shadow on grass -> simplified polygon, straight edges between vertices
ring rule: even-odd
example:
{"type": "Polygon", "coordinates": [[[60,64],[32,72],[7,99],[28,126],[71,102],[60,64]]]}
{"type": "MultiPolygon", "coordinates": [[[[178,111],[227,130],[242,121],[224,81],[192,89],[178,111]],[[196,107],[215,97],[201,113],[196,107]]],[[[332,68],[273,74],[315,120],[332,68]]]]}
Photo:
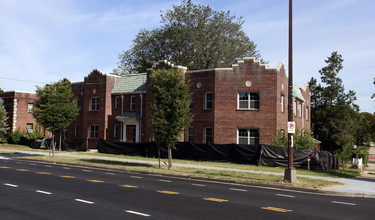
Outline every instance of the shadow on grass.
{"type": "Polygon", "coordinates": [[[92,163],[96,165],[101,165],[99,164],[106,165],[123,166],[141,167],[151,167],[153,166],[149,164],[137,163],[126,162],[116,161],[105,160],[95,159],[81,159],[79,160],[88,163],[92,163]]]}
{"type": "Polygon", "coordinates": [[[360,177],[360,172],[356,170],[343,170],[339,169],[341,170],[329,170],[325,171],[319,170],[312,170],[312,172],[323,174],[327,174],[331,176],[329,177],[349,178],[360,177]]]}

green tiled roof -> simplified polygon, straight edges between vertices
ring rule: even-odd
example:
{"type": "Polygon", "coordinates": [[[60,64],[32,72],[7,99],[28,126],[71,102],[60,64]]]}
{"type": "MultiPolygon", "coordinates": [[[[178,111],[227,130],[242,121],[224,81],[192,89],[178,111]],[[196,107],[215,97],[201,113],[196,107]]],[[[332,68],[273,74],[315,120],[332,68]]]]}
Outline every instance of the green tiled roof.
{"type": "Polygon", "coordinates": [[[120,119],[133,118],[137,119],[141,118],[140,114],[137,112],[126,112],[122,113],[123,114],[117,116],[116,119],[120,119]]]}
{"type": "Polygon", "coordinates": [[[134,74],[130,75],[123,75],[117,83],[113,89],[111,93],[113,94],[128,93],[145,92],[146,90],[146,83],[147,75],[145,74],[134,74]]]}
{"type": "Polygon", "coordinates": [[[295,85],[293,85],[293,93],[295,94],[293,94],[295,98],[297,98],[302,101],[305,102],[305,100],[301,92],[300,87],[299,87],[295,85]]]}

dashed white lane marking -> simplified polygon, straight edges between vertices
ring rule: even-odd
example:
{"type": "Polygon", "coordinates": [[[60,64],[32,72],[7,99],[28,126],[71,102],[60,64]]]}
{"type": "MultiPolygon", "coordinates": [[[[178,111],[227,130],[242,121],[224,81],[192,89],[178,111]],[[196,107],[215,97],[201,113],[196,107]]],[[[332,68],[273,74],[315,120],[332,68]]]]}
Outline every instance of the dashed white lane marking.
{"type": "Polygon", "coordinates": [[[29,164],[35,166],[37,165],[33,163],[32,163],[29,164]]]}
{"type": "Polygon", "coordinates": [[[144,177],[134,176],[129,176],[132,178],[142,179],[144,177]]]}
{"type": "Polygon", "coordinates": [[[292,195],[280,194],[275,194],[278,196],[287,197],[291,198],[295,198],[296,197],[292,195]]]}
{"type": "Polygon", "coordinates": [[[12,187],[18,187],[18,185],[11,184],[7,183],[4,183],[4,185],[12,187]]]}
{"type": "Polygon", "coordinates": [[[332,203],[340,204],[347,205],[355,206],[357,204],[344,202],[336,201],[332,201],[332,203]]]}
{"type": "Polygon", "coordinates": [[[235,191],[247,192],[248,191],[244,189],[230,188],[230,190],[235,191]]]}
{"type": "Polygon", "coordinates": [[[75,201],[76,201],[88,204],[93,204],[95,203],[90,201],[79,199],[75,199],[75,201]]]}
{"type": "Polygon", "coordinates": [[[196,184],[193,183],[190,185],[203,187],[206,185],[200,184],[196,184]]]}
{"type": "Polygon", "coordinates": [[[45,167],[53,167],[50,165],[45,165],[45,167]]]}
{"type": "Polygon", "coordinates": [[[148,217],[152,216],[151,215],[143,213],[130,210],[124,210],[125,212],[137,215],[148,217]]]}
{"type": "Polygon", "coordinates": [[[44,191],[38,190],[36,190],[36,192],[44,194],[51,195],[52,193],[44,191]]]}
{"type": "Polygon", "coordinates": [[[63,169],[64,169],[68,170],[72,168],[67,167],[63,167],[63,169]]]}
{"type": "Polygon", "coordinates": [[[116,175],[113,173],[106,173],[104,174],[111,175],[116,175]]]}
{"type": "Polygon", "coordinates": [[[22,164],[22,162],[15,162],[18,164],[22,164]]]}
{"type": "Polygon", "coordinates": [[[167,183],[173,182],[169,180],[159,179],[158,180],[158,181],[163,182],[169,182],[167,183]]]}
{"type": "Polygon", "coordinates": [[[93,172],[91,170],[87,170],[83,169],[82,171],[87,172],[93,172]]]}

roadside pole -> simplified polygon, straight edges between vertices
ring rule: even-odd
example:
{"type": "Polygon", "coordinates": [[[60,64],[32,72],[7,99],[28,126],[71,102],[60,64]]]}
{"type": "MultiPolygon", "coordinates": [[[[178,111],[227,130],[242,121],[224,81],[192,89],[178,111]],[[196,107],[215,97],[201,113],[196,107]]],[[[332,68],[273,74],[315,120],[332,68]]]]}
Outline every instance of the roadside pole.
{"type": "Polygon", "coordinates": [[[296,176],[296,171],[293,165],[293,137],[295,126],[295,124],[293,116],[293,60],[292,51],[293,53],[292,40],[292,0],[289,0],[289,42],[288,65],[288,70],[289,74],[288,85],[288,168],[286,168],[284,175],[284,182],[293,183],[297,181],[296,176]]]}

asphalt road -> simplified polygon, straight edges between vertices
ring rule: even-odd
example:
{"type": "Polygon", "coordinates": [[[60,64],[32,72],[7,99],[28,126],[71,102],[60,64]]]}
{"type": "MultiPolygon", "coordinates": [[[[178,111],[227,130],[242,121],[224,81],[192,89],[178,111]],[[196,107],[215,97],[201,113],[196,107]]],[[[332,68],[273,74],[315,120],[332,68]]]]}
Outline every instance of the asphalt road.
{"type": "Polygon", "coordinates": [[[114,170],[90,168],[52,164],[12,159],[14,160],[0,160],[0,219],[143,219],[147,218],[152,219],[374,219],[375,213],[375,199],[365,198],[356,198],[322,195],[318,194],[243,185],[193,180],[115,171],[114,170]]]}

